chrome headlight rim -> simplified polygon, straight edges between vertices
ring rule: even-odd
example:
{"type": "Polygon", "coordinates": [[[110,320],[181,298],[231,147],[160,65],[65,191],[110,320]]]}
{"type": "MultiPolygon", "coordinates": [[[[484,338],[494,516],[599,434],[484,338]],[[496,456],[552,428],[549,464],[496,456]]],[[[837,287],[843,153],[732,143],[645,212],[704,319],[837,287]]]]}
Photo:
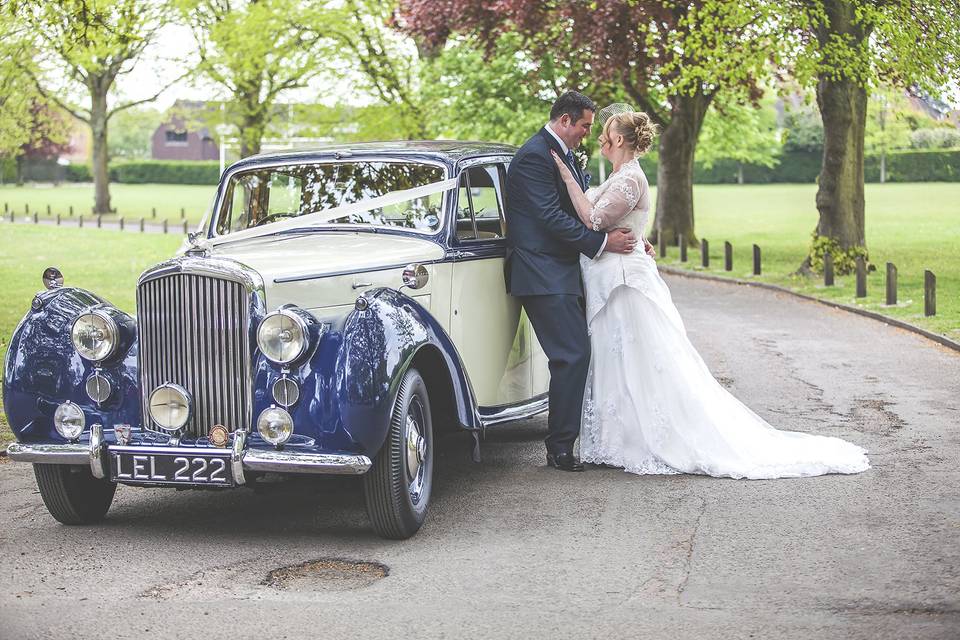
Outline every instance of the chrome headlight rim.
{"type": "Polygon", "coordinates": [[[71,343],[78,354],[84,359],[90,362],[98,363],[106,360],[113,356],[117,351],[120,343],[120,329],[116,320],[109,314],[101,309],[96,309],[89,311],[85,311],[76,317],[71,325],[71,343]],[[76,337],[77,326],[82,320],[89,316],[96,317],[103,321],[111,335],[109,340],[105,340],[109,346],[107,352],[103,355],[99,357],[78,344],[76,337]]]}
{"type": "Polygon", "coordinates": [[[158,427],[165,432],[170,433],[176,433],[183,429],[190,421],[193,415],[193,399],[189,392],[181,386],[174,383],[165,383],[158,386],[151,391],[148,398],[148,408],[150,420],[158,427]],[[153,409],[154,405],[154,399],[157,393],[168,390],[172,391],[182,397],[186,408],[186,415],[179,425],[175,426],[166,425],[157,419],[153,409]]]}
{"type": "Polygon", "coordinates": [[[301,359],[308,351],[310,344],[310,331],[307,321],[289,308],[282,308],[266,315],[260,323],[257,329],[257,345],[264,357],[276,364],[284,366],[292,364],[301,359]],[[271,354],[264,347],[264,341],[262,337],[262,333],[268,322],[276,317],[282,317],[291,320],[300,332],[301,338],[300,347],[294,355],[286,359],[273,357],[277,354],[271,354]]]}

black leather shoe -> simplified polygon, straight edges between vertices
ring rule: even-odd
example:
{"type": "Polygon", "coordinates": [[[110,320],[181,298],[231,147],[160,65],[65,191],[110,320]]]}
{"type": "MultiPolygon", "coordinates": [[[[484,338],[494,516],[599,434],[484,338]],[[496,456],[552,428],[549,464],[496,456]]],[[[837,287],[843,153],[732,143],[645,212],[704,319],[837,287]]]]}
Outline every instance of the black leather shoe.
{"type": "Polygon", "coordinates": [[[552,467],[565,471],[576,472],[580,472],[584,471],[584,466],[572,453],[567,452],[556,454],[547,453],[547,464],[552,467]]]}

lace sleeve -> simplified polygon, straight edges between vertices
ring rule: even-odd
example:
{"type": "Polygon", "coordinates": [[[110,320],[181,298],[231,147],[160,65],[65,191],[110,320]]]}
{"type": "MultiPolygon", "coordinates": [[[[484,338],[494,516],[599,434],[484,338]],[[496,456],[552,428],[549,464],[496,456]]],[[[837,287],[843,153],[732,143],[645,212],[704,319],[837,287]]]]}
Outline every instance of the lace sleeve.
{"type": "Polygon", "coordinates": [[[641,188],[637,180],[631,176],[624,176],[620,178],[605,191],[596,202],[590,214],[590,219],[593,230],[598,231],[609,228],[633,210],[641,198],[641,188]]]}

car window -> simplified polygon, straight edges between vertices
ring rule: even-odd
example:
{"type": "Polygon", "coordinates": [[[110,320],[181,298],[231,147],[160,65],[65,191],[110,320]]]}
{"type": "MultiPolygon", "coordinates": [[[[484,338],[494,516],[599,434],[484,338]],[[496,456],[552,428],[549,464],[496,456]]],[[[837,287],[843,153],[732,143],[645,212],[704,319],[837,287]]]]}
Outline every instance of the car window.
{"type": "Polygon", "coordinates": [[[504,229],[501,197],[502,191],[502,175],[498,165],[488,165],[469,168],[461,173],[457,207],[456,238],[463,241],[496,239],[504,237],[504,229]]]}
{"type": "MultiPolygon", "coordinates": [[[[418,163],[352,161],[329,163],[310,163],[255,169],[236,173],[230,179],[225,203],[220,209],[215,228],[218,234],[225,234],[313,213],[317,213],[443,180],[444,172],[440,167],[418,163]]],[[[432,232],[439,230],[442,223],[442,192],[351,214],[325,222],[324,226],[349,225],[368,225],[397,227],[432,232]]]]}

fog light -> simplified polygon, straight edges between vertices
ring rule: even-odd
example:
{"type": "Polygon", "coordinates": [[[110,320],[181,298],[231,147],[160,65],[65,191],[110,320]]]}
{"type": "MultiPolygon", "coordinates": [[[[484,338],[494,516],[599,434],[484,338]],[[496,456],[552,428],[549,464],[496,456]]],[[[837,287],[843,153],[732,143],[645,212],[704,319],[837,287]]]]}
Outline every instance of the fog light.
{"type": "Polygon", "coordinates": [[[85,418],[83,413],[79,406],[69,401],[58,406],[54,415],[54,424],[56,429],[61,436],[68,440],[74,440],[78,438],[84,430],[85,424],[85,418]]]}
{"type": "Polygon", "coordinates": [[[154,422],[162,429],[169,431],[177,431],[186,425],[190,417],[191,411],[191,400],[187,391],[176,384],[166,383],[156,388],[151,394],[149,400],[149,413],[154,422]]]}
{"type": "Polygon", "coordinates": [[[86,381],[85,387],[88,397],[100,405],[109,398],[112,391],[111,385],[108,379],[99,372],[95,372],[86,381]]]}
{"type": "Polygon", "coordinates": [[[265,441],[276,446],[281,445],[288,441],[293,432],[293,421],[291,415],[285,410],[274,405],[260,413],[257,424],[258,431],[265,441]]]}

